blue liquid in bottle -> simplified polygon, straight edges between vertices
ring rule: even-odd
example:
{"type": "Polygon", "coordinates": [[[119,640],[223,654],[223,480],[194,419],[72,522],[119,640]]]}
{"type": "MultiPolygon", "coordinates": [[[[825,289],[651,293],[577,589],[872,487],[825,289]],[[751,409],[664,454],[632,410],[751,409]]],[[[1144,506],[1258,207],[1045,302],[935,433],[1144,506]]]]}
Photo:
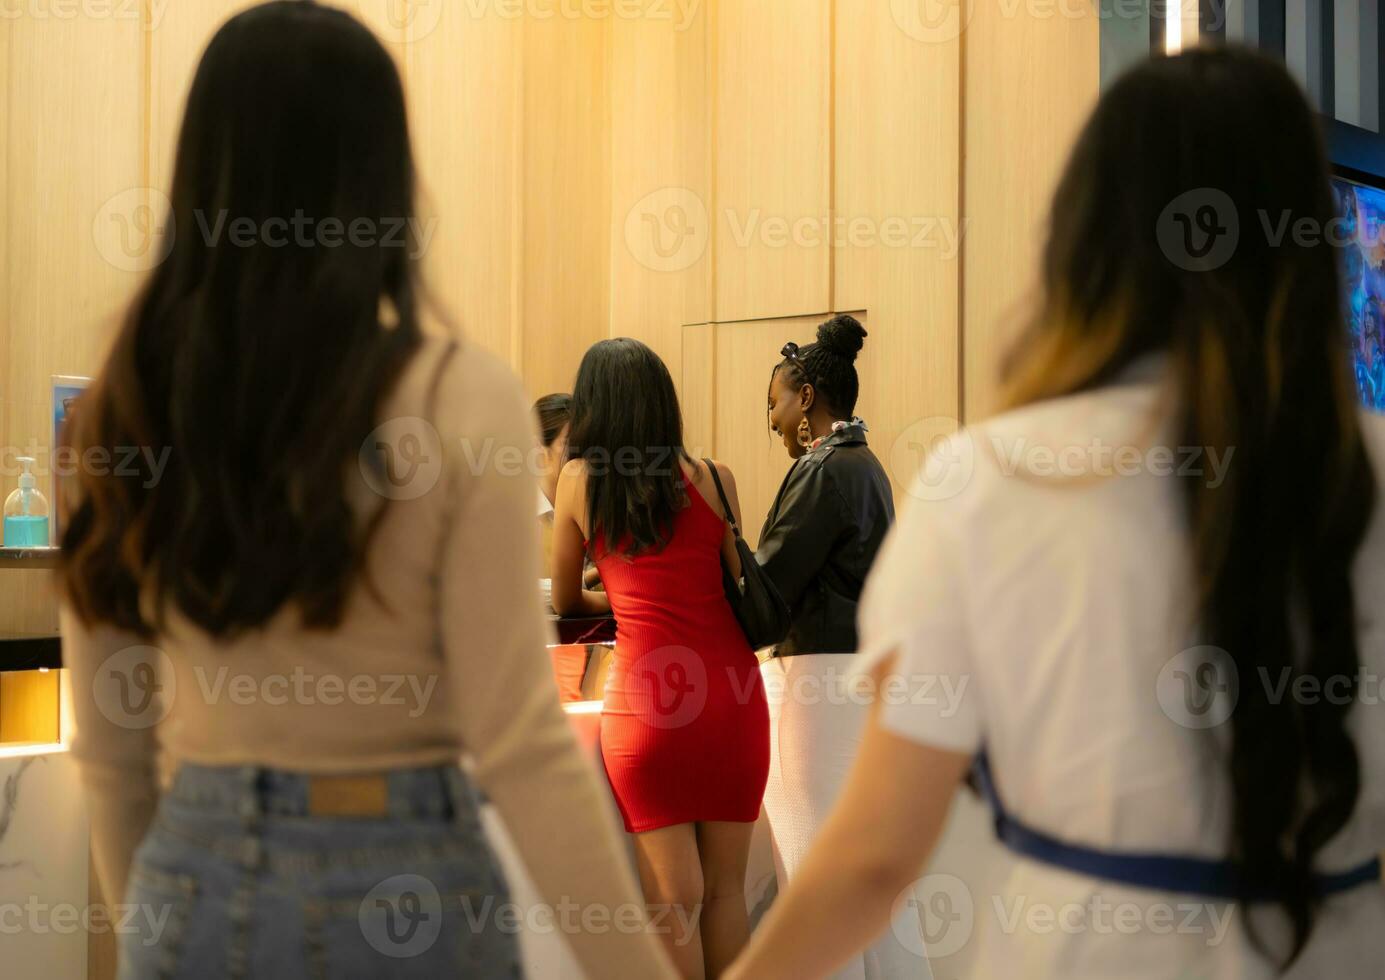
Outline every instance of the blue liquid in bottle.
{"type": "Polygon", "coordinates": [[[47,516],[18,515],[4,517],[3,546],[9,548],[45,547],[49,545],[49,529],[47,516]]]}

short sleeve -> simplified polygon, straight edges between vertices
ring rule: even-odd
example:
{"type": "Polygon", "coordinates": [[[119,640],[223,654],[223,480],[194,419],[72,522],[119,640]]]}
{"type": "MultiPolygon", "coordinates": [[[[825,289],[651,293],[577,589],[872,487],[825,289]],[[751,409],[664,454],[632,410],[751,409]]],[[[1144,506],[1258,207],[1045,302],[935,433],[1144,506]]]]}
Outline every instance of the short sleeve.
{"type": "Polygon", "coordinates": [[[894,662],[875,690],[881,724],[890,731],[915,741],[953,751],[970,752],[981,748],[983,728],[982,698],[968,637],[962,542],[960,487],[955,496],[941,497],[937,483],[926,483],[922,474],[913,484],[899,521],[887,536],[864,589],[859,616],[860,647],[853,670],[860,682],[893,653],[894,662]]]}

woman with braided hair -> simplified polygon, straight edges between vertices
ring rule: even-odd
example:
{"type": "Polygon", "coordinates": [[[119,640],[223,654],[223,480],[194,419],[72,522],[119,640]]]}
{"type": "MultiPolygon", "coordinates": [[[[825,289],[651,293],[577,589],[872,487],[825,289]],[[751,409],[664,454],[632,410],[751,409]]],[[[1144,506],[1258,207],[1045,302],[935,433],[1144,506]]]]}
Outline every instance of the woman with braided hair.
{"type": "MultiPolygon", "coordinates": [[[[780,887],[786,886],[837,796],[857,748],[867,709],[842,695],[856,645],[856,607],[867,573],[895,515],[889,476],[866,443],[866,424],[854,415],[859,389],[855,360],[867,334],[855,317],[840,315],[818,326],[817,342],[803,347],[786,343],[769,382],[769,423],[794,461],[779,490],[759,538],[757,560],[767,570],[792,611],[792,628],[761,669],[770,701],[771,759],[764,804],[771,825],[780,887]]],[[[907,907],[897,929],[914,931],[908,948],[891,932],[834,976],[856,980],[928,976],[915,916],[907,907]]]]}

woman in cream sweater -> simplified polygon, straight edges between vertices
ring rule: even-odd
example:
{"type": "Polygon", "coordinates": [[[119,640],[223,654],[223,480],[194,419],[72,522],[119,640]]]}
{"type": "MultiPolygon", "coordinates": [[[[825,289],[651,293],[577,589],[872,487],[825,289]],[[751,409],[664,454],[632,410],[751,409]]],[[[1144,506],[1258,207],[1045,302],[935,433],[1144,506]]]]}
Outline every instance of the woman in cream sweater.
{"type": "Polygon", "coordinates": [[[62,544],[63,630],[79,728],[73,745],[90,801],[97,868],[107,898],[155,908],[155,931],[121,937],[120,977],[518,976],[518,953],[507,887],[478,824],[478,787],[505,820],[547,908],[518,912],[563,931],[590,977],[671,976],[653,935],[596,774],[575,746],[556,698],[539,599],[533,477],[519,464],[534,442],[526,401],[510,372],[470,343],[423,338],[419,325],[412,167],[402,90],[393,60],[366,29],[345,13],[307,1],[257,6],[224,24],[205,53],[188,99],[173,182],[173,249],[144,287],[84,403],[76,439],[83,449],[149,446],[166,469],[83,474],[62,544]],[[158,753],[176,766],[169,788],[156,779],[158,753]]]}

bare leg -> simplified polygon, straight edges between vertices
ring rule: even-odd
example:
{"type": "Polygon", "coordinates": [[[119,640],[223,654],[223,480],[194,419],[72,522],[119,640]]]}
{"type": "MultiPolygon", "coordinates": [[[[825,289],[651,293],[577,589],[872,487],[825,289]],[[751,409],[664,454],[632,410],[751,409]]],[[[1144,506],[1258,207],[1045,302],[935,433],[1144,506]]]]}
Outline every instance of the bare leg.
{"type": "Polygon", "coordinates": [[[704,885],[704,905],[701,923],[702,948],[708,980],[718,978],[745,946],[749,938],[745,891],[746,870],[754,823],[704,822],[697,825],[697,841],[704,885]]]}
{"type": "Polygon", "coordinates": [[[699,915],[703,901],[704,879],[699,857],[697,836],[693,824],[680,824],[634,835],[638,871],[646,902],[650,907],[651,920],[681,976],[687,980],[701,980],[704,976],[703,947],[698,927],[699,915]]]}

